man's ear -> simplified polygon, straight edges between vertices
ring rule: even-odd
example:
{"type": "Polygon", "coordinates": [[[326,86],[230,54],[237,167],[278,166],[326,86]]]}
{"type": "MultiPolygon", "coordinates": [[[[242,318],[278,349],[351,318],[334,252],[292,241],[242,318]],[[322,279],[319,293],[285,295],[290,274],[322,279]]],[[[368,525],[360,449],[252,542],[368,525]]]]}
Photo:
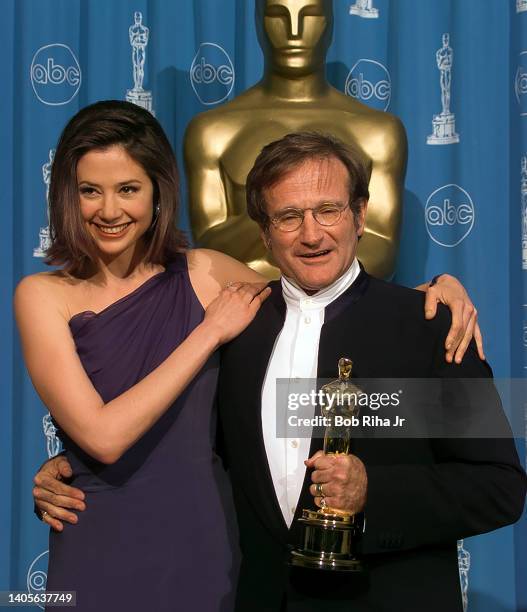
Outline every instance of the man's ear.
{"type": "Polygon", "coordinates": [[[368,205],[368,201],[365,197],[361,201],[361,205],[360,210],[356,217],[356,230],[359,237],[363,235],[366,220],[366,216],[368,205]]]}

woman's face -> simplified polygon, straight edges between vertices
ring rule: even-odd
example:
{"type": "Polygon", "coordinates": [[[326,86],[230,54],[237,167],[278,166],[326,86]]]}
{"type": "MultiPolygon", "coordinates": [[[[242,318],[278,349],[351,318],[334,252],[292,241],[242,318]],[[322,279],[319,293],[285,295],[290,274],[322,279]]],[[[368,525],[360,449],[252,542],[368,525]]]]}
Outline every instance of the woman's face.
{"type": "Polygon", "coordinates": [[[77,179],[81,213],[88,231],[95,241],[103,258],[114,258],[125,253],[132,254],[151,225],[153,217],[153,185],[144,168],[131,158],[123,147],[116,145],[103,150],[94,150],[87,153],[77,163],[77,179]]]}

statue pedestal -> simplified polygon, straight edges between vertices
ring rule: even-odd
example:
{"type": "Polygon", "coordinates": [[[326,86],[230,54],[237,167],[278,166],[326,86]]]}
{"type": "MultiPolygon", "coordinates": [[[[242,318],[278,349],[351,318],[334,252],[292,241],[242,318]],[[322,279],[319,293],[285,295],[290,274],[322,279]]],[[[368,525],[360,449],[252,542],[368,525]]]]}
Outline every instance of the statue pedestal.
{"type": "Polygon", "coordinates": [[[131,90],[127,90],[126,97],[126,101],[133,103],[145,109],[155,116],[155,113],[153,109],[152,92],[141,89],[133,89],[131,90]]]}
{"type": "Polygon", "coordinates": [[[357,4],[350,6],[349,14],[359,16],[363,18],[379,18],[379,13],[378,9],[373,7],[369,8],[364,8],[357,4]]]}
{"type": "Polygon", "coordinates": [[[39,235],[39,246],[33,249],[33,257],[45,257],[47,249],[51,246],[51,240],[49,231],[49,227],[46,226],[45,228],[40,228],[39,235]]]}
{"type": "Polygon", "coordinates": [[[455,115],[452,113],[444,114],[442,113],[434,116],[432,121],[433,127],[433,133],[427,137],[427,144],[434,145],[438,145],[458,143],[459,141],[459,136],[455,131],[455,115]]]}

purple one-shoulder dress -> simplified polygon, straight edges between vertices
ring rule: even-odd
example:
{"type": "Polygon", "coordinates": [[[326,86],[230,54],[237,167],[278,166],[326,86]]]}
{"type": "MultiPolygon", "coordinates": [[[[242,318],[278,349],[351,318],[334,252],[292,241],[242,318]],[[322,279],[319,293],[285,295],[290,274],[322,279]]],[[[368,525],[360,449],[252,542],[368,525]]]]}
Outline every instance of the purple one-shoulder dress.
{"type": "MultiPolygon", "coordinates": [[[[221,463],[214,451],[216,424],[213,406],[218,372],[218,355],[214,354],[180,397],[149,431],[113,465],[102,464],[87,455],[71,440],[63,436],[66,454],[73,468],[73,485],[85,491],[87,509],[79,515],[78,525],[65,524],[63,533],[51,532],[47,590],[77,591],[77,612],[147,612],[231,611],[238,569],[237,534],[229,484],[221,463]]],[[[105,402],[126,391],[159,365],[201,321],[204,313],[190,283],[185,255],[181,255],[161,273],[151,278],[133,292],[98,313],[83,312],[71,318],[70,327],[80,359],[91,381],[105,402]]]]}

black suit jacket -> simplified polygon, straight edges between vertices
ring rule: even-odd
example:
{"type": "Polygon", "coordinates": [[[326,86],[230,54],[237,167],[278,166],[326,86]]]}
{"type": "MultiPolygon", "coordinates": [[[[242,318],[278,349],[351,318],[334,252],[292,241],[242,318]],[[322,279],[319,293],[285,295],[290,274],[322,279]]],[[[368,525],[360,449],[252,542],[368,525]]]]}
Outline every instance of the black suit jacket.
{"type": "MultiPolygon", "coordinates": [[[[270,355],[284,322],[286,309],[279,282],[271,283],[272,292],[249,327],[222,351],[218,396],[220,420],[227,463],[230,470],[238,518],[243,559],[238,589],[237,608],[241,612],[293,610],[414,611],[462,612],[456,540],[488,531],[516,521],[522,513],[526,482],[512,439],[357,439],[352,450],[365,464],[368,477],[366,524],[361,546],[368,570],[362,575],[343,575],[314,570],[290,569],[287,564],[290,546],[298,541],[299,531],[295,524],[288,530],[277,500],[265,452],[261,420],[261,391],[270,355]]],[[[443,346],[450,323],[448,309],[440,308],[435,320],[424,320],[422,293],[371,278],[363,271],[351,287],[327,308],[319,344],[318,377],[335,378],[338,359],[344,355],[353,359],[355,378],[491,377],[490,368],[478,358],[472,345],[460,366],[445,363],[443,346]]],[[[307,472],[296,513],[314,506],[308,490],[310,477],[307,472]]],[[[311,453],[320,448],[320,440],[312,439],[311,453]]]]}

